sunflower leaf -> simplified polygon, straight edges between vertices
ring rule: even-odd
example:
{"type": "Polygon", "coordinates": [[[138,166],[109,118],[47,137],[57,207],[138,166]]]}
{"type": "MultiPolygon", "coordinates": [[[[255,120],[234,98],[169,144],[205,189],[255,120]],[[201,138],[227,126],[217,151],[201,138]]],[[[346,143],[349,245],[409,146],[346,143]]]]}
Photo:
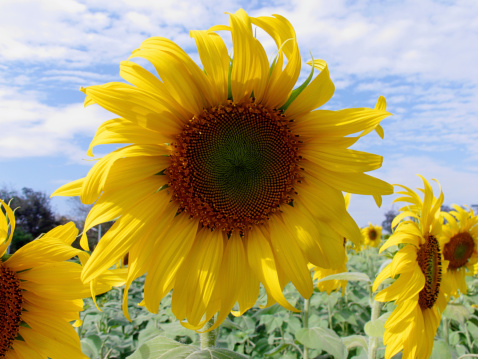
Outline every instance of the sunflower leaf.
{"type": "Polygon", "coordinates": [[[296,339],[305,346],[312,349],[322,350],[330,354],[335,358],[339,359],[343,359],[347,358],[348,352],[344,344],[339,336],[333,331],[327,328],[315,327],[311,328],[304,328],[296,332],[296,339]]]}
{"type": "Polygon", "coordinates": [[[249,357],[236,353],[227,349],[217,348],[209,348],[203,350],[197,351],[184,358],[191,359],[244,359],[249,357]]]}
{"type": "Polygon", "coordinates": [[[343,337],[342,340],[347,349],[348,350],[349,350],[356,347],[361,347],[365,349],[368,353],[368,342],[367,337],[359,335],[352,335],[347,337],[343,337]]]}
{"type": "Polygon", "coordinates": [[[385,332],[385,320],[381,319],[377,319],[377,320],[370,321],[365,324],[364,329],[364,330],[368,337],[382,338],[385,332]]]}
{"type": "Polygon", "coordinates": [[[198,347],[182,344],[172,339],[161,336],[158,336],[142,344],[128,359],[145,359],[149,358],[166,359],[171,359],[188,358],[190,354],[198,351],[198,347]]]}

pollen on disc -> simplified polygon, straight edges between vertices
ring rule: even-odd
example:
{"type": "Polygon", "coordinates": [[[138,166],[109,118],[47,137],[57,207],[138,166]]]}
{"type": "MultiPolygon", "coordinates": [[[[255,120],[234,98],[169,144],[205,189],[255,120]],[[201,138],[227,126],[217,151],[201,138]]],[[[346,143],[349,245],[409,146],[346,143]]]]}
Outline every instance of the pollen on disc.
{"type": "Polygon", "coordinates": [[[180,210],[199,220],[206,228],[225,230],[229,233],[235,230],[242,232],[254,225],[261,225],[283,204],[293,202],[294,186],[300,178],[299,156],[300,140],[291,131],[288,126],[289,120],[279,111],[268,108],[251,100],[237,104],[230,103],[205,110],[201,115],[190,120],[172,144],[171,164],[166,172],[169,177],[169,187],[173,190],[173,199],[179,203],[180,210]]]}
{"type": "Polygon", "coordinates": [[[20,282],[15,272],[0,264],[0,358],[4,357],[6,352],[10,349],[12,344],[17,336],[20,327],[23,299],[22,290],[20,286],[20,282]]]}

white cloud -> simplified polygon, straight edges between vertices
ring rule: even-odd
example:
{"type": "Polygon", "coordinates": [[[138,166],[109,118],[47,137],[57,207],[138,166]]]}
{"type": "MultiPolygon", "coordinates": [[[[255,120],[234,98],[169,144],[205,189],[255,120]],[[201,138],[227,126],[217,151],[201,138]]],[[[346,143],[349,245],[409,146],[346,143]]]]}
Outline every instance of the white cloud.
{"type": "MultiPolygon", "coordinates": [[[[287,0],[273,3],[252,2],[247,10],[254,16],[282,15],[289,19],[296,31],[304,60],[309,59],[309,49],[315,58],[324,58],[328,63],[338,91],[332,105],[344,107],[372,106],[379,95],[386,95],[389,110],[396,115],[384,121],[385,141],[364,138],[356,148],[387,155],[382,173],[393,182],[412,183],[415,173],[438,177],[444,186],[460,192],[448,192],[446,200],[467,203],[465,195],[477,197],[470,186],[477,182],[478,138],[478,54],[471,45],[478,43],[478,2],[471,0],[448,2],[403,0],[399,2],[369,1],[287,0]],[[448,165],[439,157],[447,157],[448,165]]],[[[175,1],[124,0],[99,2],[92,0],[3,0],[0,9],[0,121],[3,131],[0,140],[0,158],[48,156],[62,156],[77,161],[85,157],[85,149],[78,139],[83,137],[90,139],[99,123],[113,116],[96,106],[83,109],[81,104],[61,105],[46,105],[43,89],[55,87],[70,88],[117,80],[119,61],[124,60],[148,36],[163,36],[171,39],[190,52],[194,60],[199,60],[193,41],[189,36],[189,29],[206,29],[213,25],[229,23],[225,11],[233,12],[240,7],[240,1],[199,0],[175,1]]],[[[362,208],[374,208],[373,199],[355,199],[362,208]]],[[[265,45],[269,55],[274,55],[270,38],[265,45]]],[[[366,218],[375,211],[357,213],[367,223],[366,218]]],[[[390,204],[385,199],[384,208],[390,204]]],[[[353,197],[351,207],[355,206],[353,197]]]]}
{"type": "MultiPolygon", "coordinates": [[[[386,159],[382,168],[369,174],[393,184],[399,184],[404,185],[414,190],[417,188],[423,188],[423,183],[417,174],[421,175],[430,182],[437,196],[439,193],[439,187],[431,180],[434,178],[438,180],[442,187],[444,195],[444,204],[449,205],[453,204],[464,205],[478,204],[478,188],[476,185],[478,177],[478,167],[473,170],[455,169],[445,163],[441,163],[431,156],[419,155],[421,156],[391,156],[386,159]]],[[[400,203],[392,204],[392,201],[399,196],[395,194],[388,196],[384,196],[381,208],[376,207],[373,199],[369,196],[352,195],[349,210],[351,214],[359,226],[363,227],[370,222],[374,224],[380,224],[384,219],[384,213],[391,209],[397,210],[403,205],[400,203]]]]}
{"type": "Polygon", "coordinates": [[[86,157],[84,145],[80,143],[79,136],[89,140],[93,137],[95,129],[103,122],[113,116],[98,106],[90,106],[84,109],[82,104],[75,104],[59,107],[42,104],[34,94],[22,94],[12,91],[14,88],[0,88],[0,125],[3,130],[0,139],[0,159],[47,156],[65,157],[72,161],[77,162],[86,157]]]}

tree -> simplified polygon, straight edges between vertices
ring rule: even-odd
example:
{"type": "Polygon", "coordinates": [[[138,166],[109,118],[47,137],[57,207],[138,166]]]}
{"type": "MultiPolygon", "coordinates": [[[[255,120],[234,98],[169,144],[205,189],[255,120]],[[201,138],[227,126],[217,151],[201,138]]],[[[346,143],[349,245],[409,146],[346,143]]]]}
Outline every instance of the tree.
{"type": "Polygon", "coordinates": [[[386,231],[391,234],[392,232],[392,230],[391,225],[393,220],[398,214],[398,212],[392,209],[385,213],[385,219],[382,223],[382,228],[385,232],[386,231]]]}
{"type": "Polygon", "coordinates": [[[20,193],[14,190],[4,188],[0,190],[0,198],[9,203],[10,201],[10,206],[15,212],[16,227],[12,240],[11,253],[40,235],[47,232],[60,224],[64,223],[64,220],[58,220],[51,208],[50,198],[43,192],[24,187],[20,193]]]}

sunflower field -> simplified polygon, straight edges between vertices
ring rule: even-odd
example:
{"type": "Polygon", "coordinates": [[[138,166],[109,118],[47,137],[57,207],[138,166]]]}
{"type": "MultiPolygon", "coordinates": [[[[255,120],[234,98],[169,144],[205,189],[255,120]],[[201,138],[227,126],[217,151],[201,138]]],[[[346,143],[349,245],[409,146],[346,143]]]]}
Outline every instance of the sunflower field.
{"type": "MultiPolygon", "coordinates": [[[[343,275],[348,281],[344,291],[335,291],[329,295],[316,289],[309,302],[308,330],[304,326],[304,313],[293,313],[276,304],[263,310],[258,306],[265,303],[263,292],[256,306],[240,317],[229,316],[217,332],[216,348],[230,349],[233,353],[210,352],[198,354],[201,341],[198,334],[181,326],[170,310],[170,295],[163,300],[158,314],[152,314],[137,304],[141,302],[144,276],[133,282],[129,296],[129,308],[132,322],[125,319],[121,310],[122,289],[116,288],[98,297],[97,303],[102,312],[98,311],[91,299],[86,301],[85,311],[80,315],[84,323],[77,329],[80,337],[82,350],[90,358],[129,358],[133,359],[156,358],[304,358],[304,348],[309,348],[309,358],[346,358],[367,359],[370,341],[377,341],[377,358],[384,358],[385,349],[383,344],[384,324],[395,306],[391,303],[383,306],[377,319],[371,320],[373,301],[371,297],[371,284],[381,266],[390,261],[391,255],[378,255],[378,248],[367,248],[360,252],[349,251],[348,273],[343,275]]],[[[469,353],[478,353],[478,309],[475,304],[478,300],[478,278],[467,277],[468,293],[447,306],[436,336],[431,359],[473,358],[478,356],[469,353]]],[[[298,308],[304,310],[304,300],[291,285],[285,287],[285,297],[298,308]]],[[[394,358],[402,357],[399,353],[394,358]]]]}
{"type": "Polygon", "coordinates": [[[97,105],[116,116],[100,124],[86,154],[96,160],[85,176],[62,185],[51,196],[79,197],[82,203],[91,206],[81,233],[73,221],[56,227],[11,254],[9,249],[17,220],[8,199],[0,199],[0,358],[14,359],[159,358],[313,358],[410,359],[478,357],[478,278],[478,217],[471,208],[455,205],[448,211],[442,211],[446,188],[419,175],[424,186],[414,190],[400,184],[394,185],[368,174],[382,167],[382,156],[350,148],[367,136],[385,137],[380,122],[390,116],[385,98],[379,95],[373,107],[322,109],[335,92],[326,61],[315,59],[306,62],[308,76],[300,78],[302,61],[295,30],[287,19],[280,15],[251,17],[242,9],[228,15],[228,24],[191,32],[202,67],[172,40],[161,37],[146,38],[119,67],[123,81],[83,87],[85,106],[97,105]],[[383,196],[393,195],[400,207],[387,236],[382,236],[382,228],[373,224],[361,229],[347,210],[353,195],[370,196],[380,208],[383,196]],[[87,231],[109,221],[114,223],[91,249],[87,231]],[[272,61],[256,34],[258,28],[276,48],[272,61]],[[120,145],[99,158],[93,156],[97,145],[120,145]],[[141,65],[147,60],[157,75],[141,65]]]}

